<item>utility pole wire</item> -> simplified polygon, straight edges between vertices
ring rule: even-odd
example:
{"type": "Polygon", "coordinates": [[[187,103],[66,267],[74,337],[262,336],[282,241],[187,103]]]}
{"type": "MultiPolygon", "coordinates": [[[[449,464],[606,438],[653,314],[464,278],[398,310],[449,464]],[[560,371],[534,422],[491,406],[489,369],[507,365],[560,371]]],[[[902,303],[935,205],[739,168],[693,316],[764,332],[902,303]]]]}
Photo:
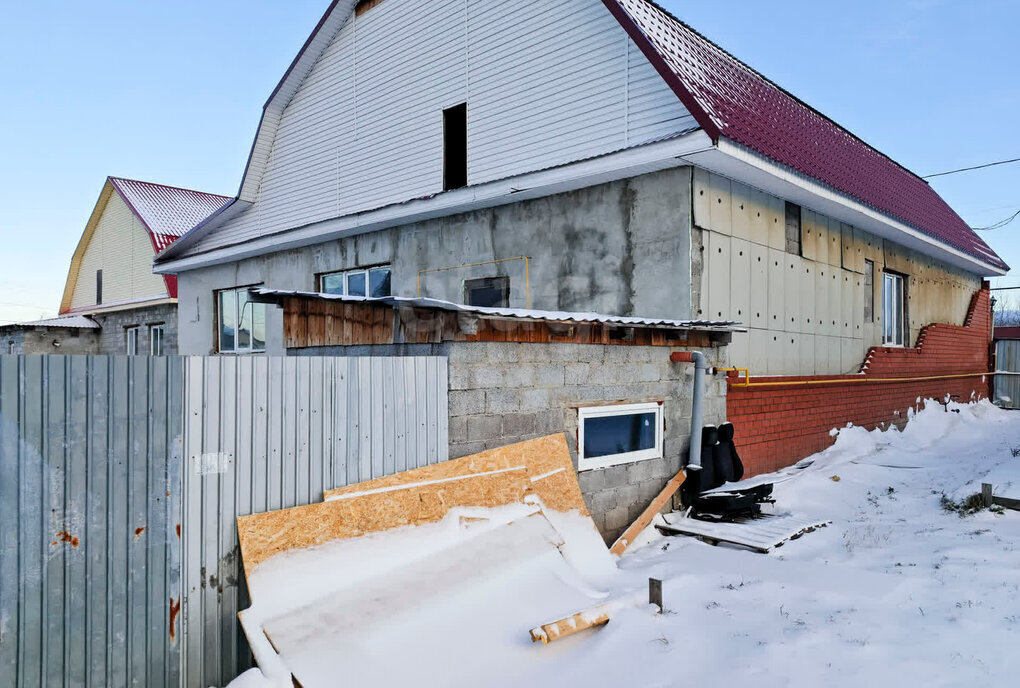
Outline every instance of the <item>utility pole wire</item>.
{"type": "Polygon", "coordinates": [[[1020,162],[1020,158],[1015,158],[1013,159],[1005,160],[969,167],[952,170],[924,176],[921,179],[928,179],[955,174],[963,172],[977,170],[1000,165],[1018,162],[1020,162]]]}
{"type": "Polygon", "coordinates": [[[1007,218],[986,227],[974,228],[974,231],[988,231],[998,229],[1008,225],[1020,216],[1020,210],[1018,210],[1007,218]]]}

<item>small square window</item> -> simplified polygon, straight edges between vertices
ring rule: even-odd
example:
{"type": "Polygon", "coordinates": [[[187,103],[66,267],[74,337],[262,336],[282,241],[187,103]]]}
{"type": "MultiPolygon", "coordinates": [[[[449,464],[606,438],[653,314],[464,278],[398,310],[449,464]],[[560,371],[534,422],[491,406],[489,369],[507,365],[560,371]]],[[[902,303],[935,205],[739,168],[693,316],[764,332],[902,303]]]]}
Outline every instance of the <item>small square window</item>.
{"type": "Polygon", "coordinates": [[[663,457],[663,420],[662,403],[642,403],[635,404],[580,408],[578,420],[578,470],[587,470],[663,457]]]}
{"type": "Polygon", "coordinates": [[[467,305],[481,307],[504,308],[509,307],[510,281],[509,276],[498,276],[486,278],[466,280],[464,301],[467,305]]]}

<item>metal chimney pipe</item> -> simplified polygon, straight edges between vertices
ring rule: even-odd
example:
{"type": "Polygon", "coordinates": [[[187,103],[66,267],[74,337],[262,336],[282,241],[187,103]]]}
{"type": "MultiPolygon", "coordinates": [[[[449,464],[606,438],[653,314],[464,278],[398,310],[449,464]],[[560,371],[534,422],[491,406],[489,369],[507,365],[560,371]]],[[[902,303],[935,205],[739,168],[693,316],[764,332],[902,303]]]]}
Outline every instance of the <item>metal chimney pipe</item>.
{"type": "MultiPolygon", "coordinates": [[[[693,471],[697,472],[701,470],[701,447],[704,410],[704,382],[705,374],[708,368],[706,358],[701,352],[693,351],[671,353],[671,361],[679,363],[683,362],[694,363],[695,367],[692,401],[691,423],[689,449],[689,456],[686,468],[688,472],[693,471]]],[[[700,478],[693,480],[694,476],[689,476],[689,480],[696,484],[700,484],[700,478]]]]}

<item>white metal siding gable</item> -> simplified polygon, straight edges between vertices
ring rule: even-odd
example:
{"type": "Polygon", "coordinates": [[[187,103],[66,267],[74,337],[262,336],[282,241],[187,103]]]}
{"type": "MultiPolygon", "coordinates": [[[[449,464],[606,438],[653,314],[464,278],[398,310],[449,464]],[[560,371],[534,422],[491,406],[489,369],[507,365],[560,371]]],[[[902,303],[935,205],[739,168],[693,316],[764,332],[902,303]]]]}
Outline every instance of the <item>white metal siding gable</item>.
{"type": "Polygon", "coordinates": [[[282,115],[254,206],[214,231],[191,250],[200,251],[336,217],[437,193],[442,190],[442,109],[464,102],[469,104],[469,181],[472,185],[603,154],[691,127],[695,121],[599,0],[548,0],[542,3],[506,2],[502,0],[386,0],[361,16],[350,17],[316,63],[282,115]]]}

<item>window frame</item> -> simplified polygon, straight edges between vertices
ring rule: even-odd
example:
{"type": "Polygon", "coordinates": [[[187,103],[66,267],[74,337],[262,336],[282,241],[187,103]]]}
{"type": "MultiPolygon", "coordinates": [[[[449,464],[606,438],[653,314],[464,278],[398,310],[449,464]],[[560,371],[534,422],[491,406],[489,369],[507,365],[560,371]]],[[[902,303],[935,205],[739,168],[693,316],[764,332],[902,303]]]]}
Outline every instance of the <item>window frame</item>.
{"type": "Polygon", "coordinates": [[[350,295],[349,280],[352,275],[364,274],[365,279],[366,290],[366,296],[361,298],[384,298],[393,294],[392,283],[392,279],[393,273],[392,264],[386,263],[381,264],[320,273],[316,275],[316,287],[319,293],[328,293],[338,295],[350,295]],[[372,297],[369,295],[371,291],[371,272],[384,269],[388,271],[390,280],[390,286],[389,293],[383,297],[372,297]],[[343,294],[338,294],[335,292],[325,292],[324,279],[335,276],[339,276],[343,278],[343,294]]]}
{"type": "Polygon", "coordinates": [[[889,347],[906,348],[909,337],[909,329],[906,310],[906,299],[907,280],[905,275],[887,270],[883,270],[882,307],[882,346],[889,347]],[[892,299],[898,299],[898,307],[893,312],[891,301],[887,296],[887,286],[898,284],[900,288],[892,293],[892,299]],[[886,336],[888,332],[892,332],[892,339],[886,336]],[[895,338],[898,333],[899,339],[895,338]]]}
{"type": "Polygon", "coordinates": [[[259,284],[220,289],[213,292],[215,318],[214,319],[214,337],[216,352],[222,355],[243,355],[262,354],[266,353],[267,342],[263,339],[262,348],[254,348],[252,344],[253,340],[255,306],[263,307],[263,323],[265,323],[265,305],[249,300],[245,303],[252,303],[252,326],[249,335],[249,346],[245,348],[238,348],[238,334],[243,313],[238,307],[239,300],[238,295],[263,285],[259,284]],[[232,350],[224,350],[222,346],[221,333],[222,314],[221,309],[221,296],[226,293],[234,293],[234,346],[232,350]]]}
{"type": "Polygon", "coordinates": [[[511,280],[509,275],[490,275],[492,276],[466,279],[463,282],[463,304],[475,307],[510,308],[511,280]],[[503,305],[495,306],[480,306],[471,303],[470,295],[475,286],[485,286],[487,282],[499,283],[498,286],[501,287],[503,305]]]}
{"type": "Polygon", "coordinates": [[[140,326],[131,326],[129,327],[125,327],[125,337],[126,355],[131,356],[137,356],[140,336],[140,326]]]}
{"type": "Polygon", "coordinates": [[[865,307],[863,317],[865,323],[873,324],[875,320],[875,264],[873,260],[865,258],[864,263],[865,285],[864,283],[865,299],[865,307]]]}
{"type": "Polygon", "coordinates": [[[664,456],[664,403],[660,401],[578,407],[577,445],[578,471],[595,470],[625,464],[630,464],[648,460],[659,459],[664,456]],[[588,458],[584,455],[585,421],[592,418],[598,418],[629,415],[643,415],[651,412],[655,414],[655,447],[605,456],[588,458]]]}
{"type": "Polygon", "coordinates": [[[149,342],[150,356],[158,357],[164,355],[165,324],[160,323],[158,324],[149,325],[148,329],[149,333],[149,342]],[[156,335],[157,331],[159,334],[158,338],[156,335]],[[158,344],[158,351],[156,350],[158,344]]]}

